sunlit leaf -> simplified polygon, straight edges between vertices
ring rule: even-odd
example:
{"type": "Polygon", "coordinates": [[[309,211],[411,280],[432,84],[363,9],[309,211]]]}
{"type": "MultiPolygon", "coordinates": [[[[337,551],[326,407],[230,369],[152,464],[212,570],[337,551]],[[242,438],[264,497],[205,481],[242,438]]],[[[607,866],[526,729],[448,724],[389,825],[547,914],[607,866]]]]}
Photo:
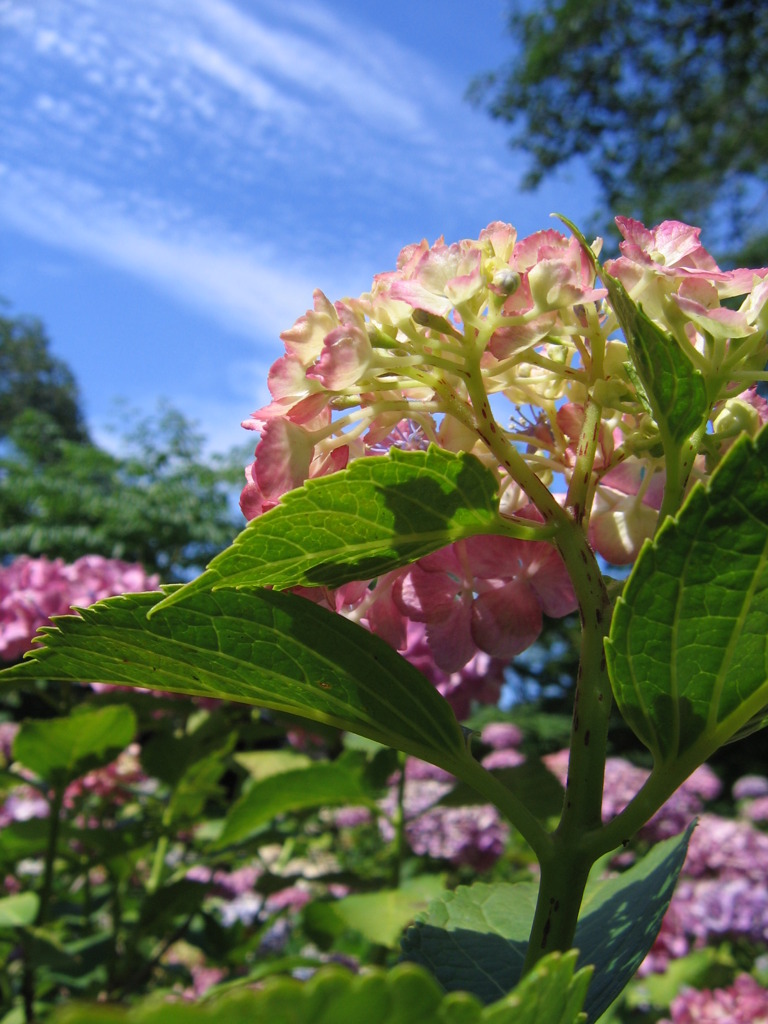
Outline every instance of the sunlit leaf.
{"type": "Polygon", "coordinates": [[[95,767],[108,763],[132,741],[136,730],[136,719],[132,709],[123,705],[113,705],[102,708],[76,711],[66,717],[23,721],[13,743],[13,758],[45,780],[60,777],[73,778],[95,767]]]}
{"type": "Polygon", "coordinates": [[[768,430],[764,429],[754,441],[744,436],[735,443],[705,486],[695,486],[676,518],[665,521],[654,540],[644,546],[616,608],[606,649],[610,675],[618,706],[638,737],[651,749],[658,764],[668,763],[692,750],[692,767],[741,730],[766,721],[761,713],[768,703],[768,430]]]}
{"type": "Polygon", "coordinates": [[[280,590],[297,584],[338,586],[349,581],[374,578],[465,537],[492,532],[518,533],[521,537],[535,534],[532,524],[514,525],[498,513],[498,484],[495,475],[471,454],[446,452],[433,445],[426,451],[392,450],[388,456],[356,459],[347,469],[306,482],[302,487],[285,495],[278,506],[252,521],[229,548],[216,557],[202,576],[166,598],[158,609],[210,588],[270,585],[280,590]]]}
{"type": "Polygon", "coordinates": [[[157,600],[157,594],[128,595],[99,602],[75,616],[58,617],[43,633],[44,644],[0,676],[7,687],[28,679],[92,680],[244,702],[290,713],[356,732],[449,769],[468,758],[463,735],[450,707],[425,677],[379,638],[355,624],[296,595],[267,590],[247,591],[226,590],[196,595],[148,619],[147,614],[157,600]]]}
{"type": "Polygon", "coordinates": [[[346,766],[333,762],[325,762],[270,776],[255,784],[233,805],[226,818],[217,845],[221,847],[244,841],[280,814],[323,806],[358,804],[372,804],[359,772],[352,771],[346,766]]]}

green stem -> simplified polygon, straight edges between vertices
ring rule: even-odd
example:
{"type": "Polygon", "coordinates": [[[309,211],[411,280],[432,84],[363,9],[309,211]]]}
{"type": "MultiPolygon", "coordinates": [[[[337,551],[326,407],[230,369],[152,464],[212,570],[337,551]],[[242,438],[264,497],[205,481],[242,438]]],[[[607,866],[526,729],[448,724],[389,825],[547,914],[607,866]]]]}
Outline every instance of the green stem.
{"type": "Polygon", "coordinates": [[[61,812],[66,784],[63,780],[54,785],[53,796],[50,803],[49,820],[50,824],[44,861],[43,881],[40,892],[40,901],[36,924],[39,926],[45,923],[49,915],[53,884],[55,860],[61,824],[61,812]]]}
{"type": "Polygon", "coordinates": [[[405,825],[405,809],[406,757],[403,753],[399,753],[399,758],[400,771],[397,789],[397,801],[394,813],[391,820],[395,831],[392,870],[392,888],[399,888],[401,881],[401,874],[402,866],[407,850],[407,843],[405,825]]]}
{"type": "MultiPolygon", "coordinates": [[[[162,881],[169,844],[169,836],[165,831],[158,839],[153,858],[150,876],[147,883],[147,892],[151,894],[157,891],[162,881]]],[[[164,814],[163,821],[163,827],[167,828],[164,814]]]]}
{"type": "MultiPolygon", "coordinates": [[[[612,700],[603,645],[610,627],[611,603],[597,561],[580,523],[566,510],[561,507],[496,424],[482,382],[479,364],[469,376],[468,388],[481,437],[499,461],[535,503],[547,522],[558,525],[554,542],[566,566],[577,597],[582,629],[579,673],[576,682],[567,779],[562,816],[556,832],[534,848],[541,865],[541,880],[526,964],[527,970],[549,951],[566,950],[572,945],[579,909],[591,862],[582,845],[584,833],[600,827],[608,728],[612,700]]],[[[591,467],[596,447],[599,406],[594,408],[585,440],[582,462],[591,467]]]]}
{"type": "Polygon", "coordinates": [[[555,843],[550,857],[540,860],[541,871],[537,904],[523,968],[524,975],[545,955],[555,950],[566,951],[572,947],[585,887],[593,861],[566,843],[555,843]]]}

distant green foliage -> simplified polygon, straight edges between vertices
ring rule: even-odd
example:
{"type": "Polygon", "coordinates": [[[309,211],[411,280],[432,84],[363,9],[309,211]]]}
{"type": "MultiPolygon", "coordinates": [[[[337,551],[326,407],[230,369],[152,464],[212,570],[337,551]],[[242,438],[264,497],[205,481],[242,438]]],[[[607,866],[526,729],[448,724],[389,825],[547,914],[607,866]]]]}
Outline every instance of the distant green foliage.
{"type": "Polygon", "coordinates": [[[137,562],[166,581],[182,580],[201,568],[235,537],[243,522],[235,504],[243,456],[204,458],[201,454],[203,439],[181,413],[168,407],[139,422],[122,438],[123,455],[115,455],[85,440],[71,439],[50,414],[28,407],[14,419],[0,462],[0,548],[5,556],[24,555],[59,557],[70,562],[87,553],[137,562]]]}

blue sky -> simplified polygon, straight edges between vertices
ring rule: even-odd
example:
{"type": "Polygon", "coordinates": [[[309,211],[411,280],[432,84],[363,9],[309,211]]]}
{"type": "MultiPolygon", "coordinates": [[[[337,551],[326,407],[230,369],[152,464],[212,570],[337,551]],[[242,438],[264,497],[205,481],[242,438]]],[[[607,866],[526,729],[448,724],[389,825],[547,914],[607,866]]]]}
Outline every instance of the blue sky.
{"type": "Polygon", "coordinates": [[[164,396],[193,419],[215,449],[249,441],[238,423],[266,400],[266,371],[283,349],[278,337],[309,305],[316,285],[333,299],[366,291],[374,273],[392,268],[402,245],[422,239],[473,237],[492,219],[509,220],[524,234],[548,226],[553,209],[583,223],[594,206],[594,192],[574,168],[533,194],[519,191],[526,160],[508,149],[505,130],[462,98],[472,75],[498,67],[510,54],[502,0],[419,2],[396,0],[374,5],[337,0],[0,0],[0,290],[13,311],[42,317],[56,353],[71,366],[80,384],[88,420],[99,440],[120,414],[117,398],[146,413],[164,396]]]}

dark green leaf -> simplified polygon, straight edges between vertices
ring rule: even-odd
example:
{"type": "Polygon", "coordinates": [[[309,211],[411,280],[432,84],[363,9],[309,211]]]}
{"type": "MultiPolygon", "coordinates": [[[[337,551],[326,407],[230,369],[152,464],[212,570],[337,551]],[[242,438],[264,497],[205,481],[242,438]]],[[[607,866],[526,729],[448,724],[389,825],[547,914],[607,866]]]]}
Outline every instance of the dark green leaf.
{"type": "Polygon", "coordinates": [[[136,719],[132,709],[123,705],[112,705],[94,710],[77,711],[67,717],[38,720],[28,720],[22,723],[13,743],[13,758],[45,780],[55,777],[72,778],[91,769],[108,763],[132,741],[136,730],[136,719]]]}
{"type": "Polygon", "coordinates": [[[357,625],[296,595],[264,590],[252,592],[227,590],[197,595],[148,619],[147,613],[158,597],[152,593],[107,599],[83,611],[80,616],[63,616],[44,632],[44,645],[0,676],[7,685],[34,678],[101,681],[239,701],[279,710],[356,732],[455,771],[459,761],[469,760],[461,730],[449,706],[431,684],[382,640],[357,625]]]}
{"type": "Polygon", "coordinates": [[[222,833],[217,842],[219,847],[241,842],[249,837],[280,814],[323,806],[333,806],[341,804],[372,804],[359,772],[353,772],[341,765],[332,763],[315,763],[310,767],[273,775],[253,785],[234,805],[227,816],[222,833]]]}
{"type": "MultiPolygon", "coordinates": [[[[514,988],[520,978],[536,902],[536,883],[526,883],[464,886],[432,903],[426,915],[407,932],[403,940],[403,957],[428,967],[447,990],[468,990],[488,1003],[514,988]]],[[[579,963],[593,965],[595,970],[585,1006],[590,1022],[598,1018],[630,980],[655,940],[686,855],[692,825],[683,835],[660,843],[644,859],[617,877],[588,886],[573,943],[580,950],[579,963]]]]}
{"type": "MultiPolygon", "coordinates": [[[[270,585],[280,589],[300,584],[338,586],[350,581],[374,578],[465,537],[492,532],[509,532],[513,527],[498,514],[498,484],[494,474],[472,455],[444,451],[433,445],[426,451],[401,451],[394,448],[387,457],[358,458],[345,470],[305,482],[304,486],[285,495],[278,506],[252,521],[229,548],[216,557],[202,576],[167,598],[158,608],[184,599],[189,594],[215,588],[270,585]]],[[[520,526],[520,535],[532,535],[531,526],[520,526]]]]}
{"type": "Polygon", "coordinates": [[[147,895],[142,903],[137,929],[149,933],[170,933],[178,917],[186,918],[199,908],[208,891],[208,887],[204,884],[190,879],[183,878],[163,886],[156,891],[147,895]]]}
{"type": "Polygon", "coordinates": [[[752,441],[744,436],[734,444],[705,487],[695,486],[678,515],[663,524],[654,541],[643,548],[616,608],[606,648],[609,672],[619,708],[638,737],[648,746],[658,764],[669,763],[690,750],[692,768],[749,723],[768,703],[768,429],[752,441]]]}

